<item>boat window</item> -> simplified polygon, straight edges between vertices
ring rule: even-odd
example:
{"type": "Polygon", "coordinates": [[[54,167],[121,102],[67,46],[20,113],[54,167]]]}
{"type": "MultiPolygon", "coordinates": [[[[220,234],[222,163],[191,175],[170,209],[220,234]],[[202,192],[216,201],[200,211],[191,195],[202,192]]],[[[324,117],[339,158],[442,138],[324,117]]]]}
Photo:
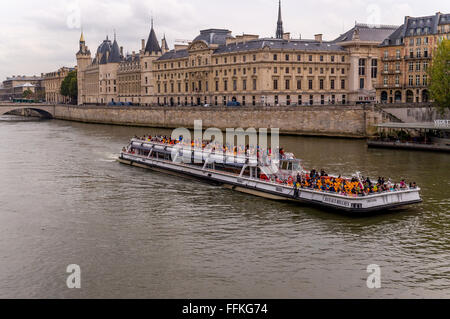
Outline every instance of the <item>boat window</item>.
{"type": "Polygon", "coordinates": [[[288,163],[288,170],[291,171],[292,171],[292,163],[288,163]]]}
{"type": "Polygon", "coordinates": [[[281,169],[283,170],[287,170],[288,168],[288,162],[283,161],[281,164],[281,169]]]}
{"type": "Polygon", "coordinates": [[[298,171],[300,168],[300,163],[298,162],[293,162],[293,171],[298,171]]]}

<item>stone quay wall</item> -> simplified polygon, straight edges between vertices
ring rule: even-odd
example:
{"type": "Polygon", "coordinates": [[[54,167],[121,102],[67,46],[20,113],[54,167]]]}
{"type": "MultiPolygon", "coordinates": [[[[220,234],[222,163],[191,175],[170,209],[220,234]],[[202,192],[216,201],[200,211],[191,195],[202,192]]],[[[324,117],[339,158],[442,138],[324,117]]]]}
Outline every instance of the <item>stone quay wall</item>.
{"type": "Polygon", "coordinates": [[[228,128],[280,128],[280,134],[363,138],[373,133],[373,126],[379,123],[386,122],[386,118],[372,106],[320,106],[298,107],[171,107],[117,107],[56,105],[54,117],[57,119],[91,123],[151,127],[172,129],[182,127],[192,129],[195,121],[202,120],[204,129],[212,127],[224,130],[228,128]]]}

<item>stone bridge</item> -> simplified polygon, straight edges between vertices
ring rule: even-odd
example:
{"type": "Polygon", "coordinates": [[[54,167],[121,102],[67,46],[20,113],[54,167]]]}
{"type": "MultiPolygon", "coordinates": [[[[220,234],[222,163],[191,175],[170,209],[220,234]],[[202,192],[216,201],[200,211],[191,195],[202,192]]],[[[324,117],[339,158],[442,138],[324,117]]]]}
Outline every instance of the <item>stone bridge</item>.
{"type": "Polygon", "coordinates": [[[46,118],[54,118],[55,116],[55,110],[56,106],[54,105],[45,104],[29,103],[16,103],[0,102],[0,116],[1,116],[12,111],[21,110],[32,110],[37,112],[41,115],[46,118]]]}

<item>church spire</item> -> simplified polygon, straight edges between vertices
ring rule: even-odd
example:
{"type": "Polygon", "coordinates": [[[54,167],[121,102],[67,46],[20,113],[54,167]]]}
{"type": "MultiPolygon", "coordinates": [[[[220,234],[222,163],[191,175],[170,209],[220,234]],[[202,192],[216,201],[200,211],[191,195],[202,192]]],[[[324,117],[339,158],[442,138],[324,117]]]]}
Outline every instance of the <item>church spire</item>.
{"type": "Polygon", "coordinates": [[[278,39],[282,39],[283,37],[284,32],[283,27],[282,17],[281,12],[281,0],[279,0],[279,7],[278,18],[276,34],[276,38],[278,39]]]}

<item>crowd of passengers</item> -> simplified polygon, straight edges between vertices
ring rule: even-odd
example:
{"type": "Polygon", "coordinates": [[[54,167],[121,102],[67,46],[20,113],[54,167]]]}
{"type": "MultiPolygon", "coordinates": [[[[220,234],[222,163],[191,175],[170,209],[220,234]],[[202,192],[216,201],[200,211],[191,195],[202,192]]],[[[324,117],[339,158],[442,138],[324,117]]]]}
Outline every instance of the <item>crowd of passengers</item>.
{"type": "MultiPolygon", "coordinates": [[[[209,149],[212,153],[216,153],[233,154],[236,156],[242,156],[262,158],[270,158],[272,155],[272,148],[262,149],[258,146],[249,145],[243,146],[233,146],[228,143],[224,144],[219,143],[206,140],[200,140],[186,141],[181,137],[177,140],[171,138],[167,136],[152,136],[150,135],[141,137],[135,136],[134,138],[138,140],[169,145],[177,145],[190,146],[197,149],[209,149]]],[[[278,151],[281,159],[285,159],[287,155],[282,147],[278,151]]]]}
{"type": "Polygon", "coordinates": [[[383,177],[379,177],[376,183],[371,181],[370,178],[363,178],[360,181],[358,178],[346,179],[340,176],[337,178],[333,177],[329,177],[327,173],[322,169],[320,173],[313,169],[309,174],[305,176],[297,175],[296,181],[287,182],[297,189],[306,188],[348,196],[352,197],[373,195],[378,193],[398,191],[405,190],[409,188],[413,189],[417,187],[416,182],[410,183],[408,188],[408,186],[404,179],[398,184],[393,183],[389,180],[383,177]]]}
{"type": "MultiPolygon", "coordinates": [[[[417,188],[415,181],[408,186],[404,179],[399,183],[393,183],[389,180],[383,177],[379,177],[376,183],[372,182],[369,178],[362,178],[360,181],[358,178],[346,179],[340,176],[337,178],[331,177],[323,170],[319,171],[313,170],[308,174],[304,175],[298,174],[295,180],[292,176],[286,180],[275,179],[274,182],[291,186],[298,190],[304,188],[333,193],[352,197],[373,195],[378,193],[398,191],[417,188]]],[[[182,138],[175,140],[167,136],[148,136],[140,137],[136,136],[134,138],[138,140],[164,144],[169,145],[178,145],[191,146],[195,148],[209,149],[213,152],[234,153],[234,155],[241,155],[254,156],[255,154],[263,159],[272,157],[272,149],[263,150],[258,147],[248,146],[243,147],[231,146],[227,144],[212,143],[211,141],[201,140],[186,142],[182,138]]],[[[286,158],[287,155],[282,147],[278,151],[281,159],[286,158]]],[[[130,153],[134,153],[133,149],[130,153]]]]}

